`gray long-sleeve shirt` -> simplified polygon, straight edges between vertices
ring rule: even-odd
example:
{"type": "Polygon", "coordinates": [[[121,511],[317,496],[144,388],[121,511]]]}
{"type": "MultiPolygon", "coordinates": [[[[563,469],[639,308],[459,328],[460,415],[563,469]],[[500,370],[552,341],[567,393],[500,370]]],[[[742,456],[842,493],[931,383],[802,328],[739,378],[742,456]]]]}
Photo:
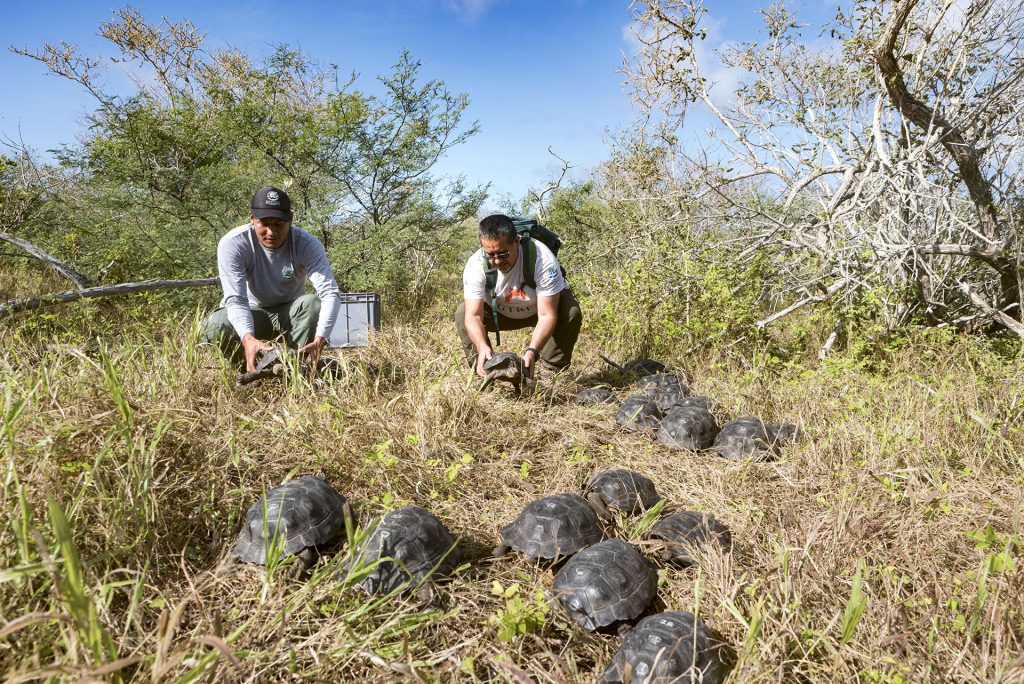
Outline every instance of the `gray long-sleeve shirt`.
{"type": "Polygon", "coordinates": [[[306,277],[310,280],[321,303],[321,308],[315,336],[329,338],[340,309],[340,293],[322,244],[315,236],[293,225],[285,244],[277,249],[270,249],[260,244],[250,223],[228,231],[218,243],[218,270],[224,294],[221,305],[227,309],[228,317],[239,337],[254,331],[253,319],[250,307],[270,307],[293,301],[304,294],[306,277]]]}

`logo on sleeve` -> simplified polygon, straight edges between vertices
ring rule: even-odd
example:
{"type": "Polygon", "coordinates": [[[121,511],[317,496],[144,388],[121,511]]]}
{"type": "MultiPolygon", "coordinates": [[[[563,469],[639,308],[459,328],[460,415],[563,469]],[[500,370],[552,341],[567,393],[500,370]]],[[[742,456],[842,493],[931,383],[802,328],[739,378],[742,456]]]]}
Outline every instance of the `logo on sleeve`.
{"type": "Polygon", "coordinates": [[[551,278],[555,277],[557,273],[557,269],[554,267],[550,267],[547,271],[547,277],[551,278]]]}

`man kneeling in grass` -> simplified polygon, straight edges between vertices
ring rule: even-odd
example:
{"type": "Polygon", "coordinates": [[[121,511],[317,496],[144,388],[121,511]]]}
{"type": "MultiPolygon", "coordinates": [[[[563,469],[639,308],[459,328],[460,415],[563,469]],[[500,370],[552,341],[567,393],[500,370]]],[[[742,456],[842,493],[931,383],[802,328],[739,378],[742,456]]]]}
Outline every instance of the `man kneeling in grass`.
{"type": "Polygon", "coordinates": [[[307,355],[310,367],[315,368],[321,352],[327,343],[340,309],[340,293],[329,264],[324,246],[315,236],[291,224],[292,218],[290,199],[284,191],[273,187],[263,187],[253,196],[249,223],[231,230],[220,241],[218,247],[218,270],[224,294],[220,307],[203,321],[200,330],[203,341],[217,345],[236,362],[244,359],[246,372],[254,372],[259,352],[273,349],[269,341],[283,333],[287,346],[307,355]],[[315,295],[305,293],[305,281],[307,277],[316,291],[315,295]]]}
{"type": "Polygon", "coordinates": [[[582,325],[582,315],[578,302],[566,283],[558,260],[548,247],[538,240],[518,235],[513,219],[497,213],[480,221],[478,235],[482,247],[469,258],[464,270],[464,301],[457,309],[455,320],[468,362],[480,376],[485,376],[483,365],[493,354],[488,332],[533,328],[530,344],[522,355],[527,375],[531,376],[538,359],[551,369],[558,370],[568,366],[582,325]],[[489,288],[487,271],[492,271],[493,288],[489,288]],[[527,272],[532,261],[532,272],[527,272]]]}

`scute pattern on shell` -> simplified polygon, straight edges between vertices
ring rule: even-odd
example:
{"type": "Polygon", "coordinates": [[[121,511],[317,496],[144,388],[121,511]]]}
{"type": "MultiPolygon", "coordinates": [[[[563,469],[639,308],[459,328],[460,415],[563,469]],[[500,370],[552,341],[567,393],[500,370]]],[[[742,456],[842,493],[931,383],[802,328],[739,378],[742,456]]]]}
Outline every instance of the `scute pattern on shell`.
{"type": "Polygon", "coordinates": [[[656,374],[642,376],[637,380],[636,385],[640,390],[645,392],[650,389],[676,384],[685,384],[677,375],[670,373],[654,373],[656,374]]]}
{"type": "Polygon", "coordinates": [[[668,411],[691,393],[690,388],[683,384],[679,383],[674,383],[645,389],[644,394],[653,401],[662,412],[668,411]]]}
{"type": "Polygon", "coordinates": [[[627,469],[612,469],[595,474],[586,484],[584,494],[596,493],[607,508],[617,510],[630,515],[642,512],[654,506],[661,499],[652,480],[641,474],[627,469]]]}
{"type": "Polygon", "coordinates": [[[773,440],[769,435],[764,424],[759,418],[751,417],[740,417],[723,425],[714,442],[712,449],[720,455],[727,458],[740,459],[758,455],[769,457],[773,455],[774,449],[773,440]]]}
{"type": "Polygon", "coordinates": [[[628,398],[620,404],[616,418],[616,423],[626,429],[633,431],[656,430],[661,418],[661,412],[653,401],[642,395],[637,395],[628,398]]]}
{"type": "Polygon", "coordinates": [[[362,565],[370,564],[380,559],[388,559],[377,564],[359,585],[370,594],[390,593],[411,579],[412,585],[430,575],[433,579],[444,576],[460,564],[461,555],[454,538],[444,525],[434,514],[419,506],[407,505],[383,516],[363,544],[353,555],[354,561],[362,565]]]}
{"type": "Polygon", "coordinates": [[[641,614],[656,594],[657,573],[653,565],[631,545],[619,539],[609,539],[587,548],[572,556],[555,576],[552,590],[573,620],[589,632],[621,620],[630,620],[641,614]]]}
{"type": "Polygon", "coordinates": [[[516,519],[500,531],[504,542],[520,553],[533,558],[552,558],[569,556],[602,539],[603,532],[596,514],[581,496],[569,493],[543,497],[527,504],[516,519]]]}
{"type": "Polygon", "coordinates": [[[694,563],[690,553],[690,548],[717,541],[724,550],[731,546],[731,534],[728,528],[709,513],[690,511],[677,511],[660,517],[652,526],[648,534],[650,538],[660,539],[668,543],[665,550],[672,563],[686,566],[694,563]]]}
{"type": "Polygon", "coordinates": [[[602,684],[622,684],[628,680],[633,684],[668,684],[672,682],[700,682],[704,684],[722,684],[728,673],[724,646],[701,620],[689,612],[665,611],[642,619],[624,638],[620,647],[598,681],[602,684]]]}
{"type": "Polygon", "coordinates": [[[719,430],[715,417],[706,409],[695,406],[676,406],[666,413],[662,419],[657,434],[657,440],[671,448],[695,451],[706,449],[712,445],[719,430]]]}
{"type": "Polygon", "coordinates": [[[713,412],[713,405],[711,401],[708,397],[700,396],[687,396],[677,401],[674,407],[697,407],[702,408],[710,412],[713,412]]]}
{"type": "Polygon", "coordinates": [[[613,403],[615,400],[614,394],[609,390],[605,388],[585,388],[578,393],[575,400],[577,404],[584,405],[596,405],[608,403],[613,403]]]}
{"type": "Polygon", "coordinates": [[[276,537],[282,546],[281,557],[299,552],[306,548],[328,544],[341,536],[345,529],[344,516],[345,497],[332,488],[324,478],[303,475],[269,491],[249,508],[232,553],[245,562],[265,564],[268,548],[276,537]]]}

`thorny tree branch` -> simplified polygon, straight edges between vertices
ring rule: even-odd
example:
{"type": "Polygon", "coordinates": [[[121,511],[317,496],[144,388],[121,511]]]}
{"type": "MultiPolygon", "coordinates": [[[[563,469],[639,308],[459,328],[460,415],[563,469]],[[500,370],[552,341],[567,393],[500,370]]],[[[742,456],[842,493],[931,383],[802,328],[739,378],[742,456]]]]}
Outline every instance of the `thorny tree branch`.
{"type": "MultiPolygon", "coordinates": [[[[980,0],[959,14],[948,0],[895,0],[855,12],[829,25],[836,45],[815,49],[802,42],[800,25],[780,2],[763,11],[768,37],[764,42],[708,48],[702,16],[706,11],[697,0],[637,0],[633,4],[639,53],[625,68],[634,97],[648,112],[647,121],[683,122],[687,109],[696,104],[707,110],[719,125],[703,136],[700,153],[683,154],[690,180],[707,188],[700,195],[718,202],[730,218],[726,235],[750,242],[737,256],[743,265],[763,252],[807,257],[782,259],[783,291],[806,291],[819,285],[821,273],[830,273],[848,294],[864,286],[877,288],[885,322],[895,327],[923,314],[935,326],[968,319],[963,310],[1002,312],[1001,323],[1020,317],[1021,258],[1014,201],[1024,145],[1021,134],[1024,103],[1024,8],[1009,0],[980,0]],[[726,97],[708,77],[711,54],[721,60],[720,72],[739,83],[726,97]],[[956,284],[968,278],[998,303],[988,311],[956,284]]],[[[816,295],[798,302],[796,308],[823,301],[816,295]]],[[[796,309],[783,305],[780,315],[796,309]]]]}

